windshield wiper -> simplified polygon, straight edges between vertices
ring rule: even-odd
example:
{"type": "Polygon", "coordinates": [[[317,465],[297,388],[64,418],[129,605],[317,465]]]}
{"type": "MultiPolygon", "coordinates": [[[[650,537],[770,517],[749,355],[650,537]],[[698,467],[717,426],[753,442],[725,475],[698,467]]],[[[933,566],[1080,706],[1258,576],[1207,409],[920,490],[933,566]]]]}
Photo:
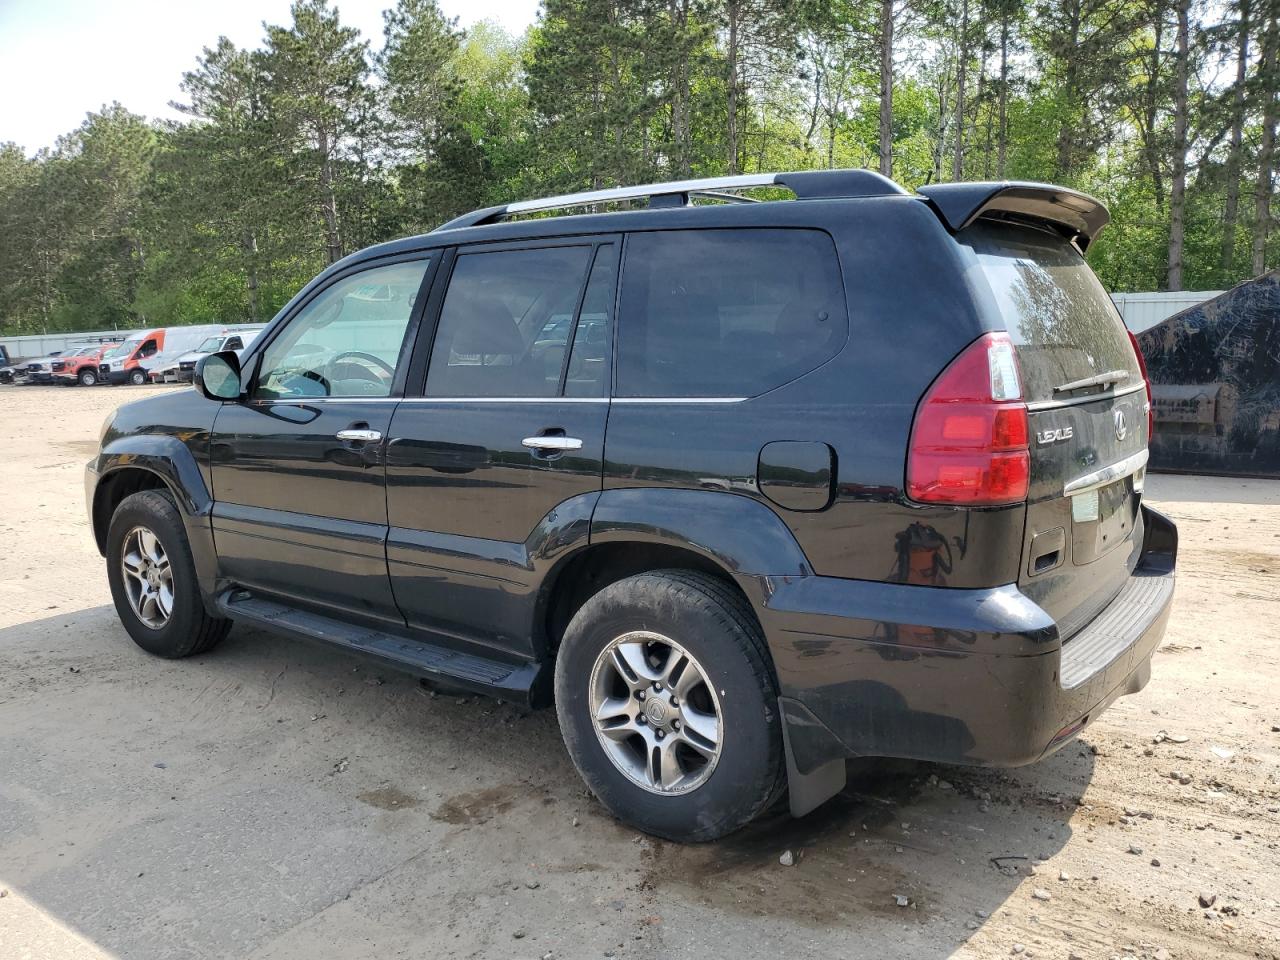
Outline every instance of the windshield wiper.
{"type": "Polygon", "coordinates": [[[1131,374],[1126,370],[1112,370],[1063,384],[1054,388],[1054,393],[1069,392],[1095,386],[1108,386],[1120,383],[1128,379],[1131,374]]]}

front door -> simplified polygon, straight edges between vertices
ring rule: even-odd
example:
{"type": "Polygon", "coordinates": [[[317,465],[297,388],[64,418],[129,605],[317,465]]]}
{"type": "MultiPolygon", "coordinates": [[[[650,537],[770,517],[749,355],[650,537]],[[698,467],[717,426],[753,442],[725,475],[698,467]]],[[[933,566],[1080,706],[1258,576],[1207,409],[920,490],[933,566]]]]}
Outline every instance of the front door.
{"type": "Polygon", "coordinates": [[[393,415],[387,456],[389,531],[387,558],[397,602],[410,626],[519,656],[538,657],[531,628],[537,591],[549,551],[576,535],[584,537],[602,482],[603,443],[608,412],[610,346],[619,242],[614,236],[458,251],[440,309],[422,392],[408,396],[393,415]]]}
{"type": "Polygon", "coordinates": [[[349,615],[402,624],[388,581],[385,556],[387,524],[383,452],[388,431],[403,385],[413,327],[420,317],[430,261],[411,259],[342,274],[308,300],[260,351],[247,400],[223,405],[215,420],[211,449],[215,543],[223,574],[243,587],[349,615]]]}

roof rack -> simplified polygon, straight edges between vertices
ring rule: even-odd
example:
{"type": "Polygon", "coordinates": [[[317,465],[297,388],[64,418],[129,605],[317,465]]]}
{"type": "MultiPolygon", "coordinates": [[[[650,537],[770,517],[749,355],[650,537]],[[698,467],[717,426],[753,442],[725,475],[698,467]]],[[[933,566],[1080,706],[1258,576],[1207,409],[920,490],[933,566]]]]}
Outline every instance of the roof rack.
{"type": "Polygon", "coordinates": [[[635,186],[603,189],[517,202],[476,210],[456,218],[436,228],[435,232],[493,223],[521,214],[631,200],[647,199],[651,208],[688,206],[695,197],[732,202],[751,202],[753,198],[739,196],[730,191],[773,186],[783,187],[792,191],[798,199],[835,199],[907,193],[898,184],[876,172],[859,169],[841,169],[782,173],[765,173],[676,181],[635,186]]]}

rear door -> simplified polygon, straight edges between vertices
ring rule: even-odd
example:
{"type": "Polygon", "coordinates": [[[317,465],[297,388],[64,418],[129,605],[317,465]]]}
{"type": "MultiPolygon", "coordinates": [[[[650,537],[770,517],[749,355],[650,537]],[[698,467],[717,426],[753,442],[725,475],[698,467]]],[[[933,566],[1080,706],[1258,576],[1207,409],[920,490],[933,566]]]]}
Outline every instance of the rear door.
{"type": "Polygon", "coordinates": [[[958,235],[974,252],[998,312],[1016,347],[1029,412],[1031,475],[1020,578],[1022,589],[1056,618],[1065,639],[1115,597],[1136,563],[1142,542],[1140,509],[1147,448],[1147,402],[1144,379],[1125,327],[1113,303],[1077,249],[1055,232],[1033,226],[981,221],[958,235]]]}
{"type": "Polygon", "coordinates": [[[547,556],[585,533],[601,485],[605,428],[609,409],[609,365],[619,240],[611,236],[459,250],[441,298],[434,337],[423,336],[431,346],[420,395],[406,397],[392,419],[387,457],[388,563],[396,600],[410,626],[523,657],[539,656],[529,629],[547,556]]]}

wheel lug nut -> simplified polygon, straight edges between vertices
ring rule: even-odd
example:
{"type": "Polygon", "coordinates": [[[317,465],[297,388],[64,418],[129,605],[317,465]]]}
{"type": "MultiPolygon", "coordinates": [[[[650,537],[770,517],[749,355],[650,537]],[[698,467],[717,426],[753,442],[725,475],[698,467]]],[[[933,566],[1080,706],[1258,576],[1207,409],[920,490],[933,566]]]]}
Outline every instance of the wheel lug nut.
{"type": "Polygon", "coordinates": [[[665,737],[665,733],[660,729],[656,731],[656,739],[661,740],[665,737]]]}
{"type": "Polygon", "coordinates": [[[657,692],[661,691],[662,687],[661,683],[656,680],[653,684],[653,691],[657,692]]]}
{"type": "Polygon", "coordinates": [[[678,706],[679,702],[677,698],[674,696],[670,698],[670,704],[673,706],[678,706]]]}
{"type": "Polygon", "coordinates": [[[680,721],[676,718],[672,723],[673,730],[680,730],[680,721]]]}
{"type": "Polygon", "coordinates": [[[637,699],[643,701],[646,697],[646,692],[642,690],[641,691],[637,691],[636,695],[637,699]]]}
{"type": "Polygon", "coordinates": [[[645,725],[647,722],[647,718],[643,715],[637,718],[637,722],[641,725],[645,725]]]}

